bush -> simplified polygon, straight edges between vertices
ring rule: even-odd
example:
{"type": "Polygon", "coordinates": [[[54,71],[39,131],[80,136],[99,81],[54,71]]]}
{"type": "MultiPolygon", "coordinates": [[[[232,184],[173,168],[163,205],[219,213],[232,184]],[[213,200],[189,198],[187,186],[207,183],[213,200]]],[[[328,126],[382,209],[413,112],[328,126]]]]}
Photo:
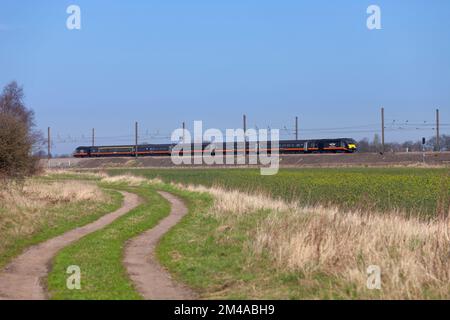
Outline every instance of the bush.
{"type": "Polygon", "coordinates": [[[0,98],[0,178],[21,178],[34,174],[38,168],[38,161],[37,157],[33,156],[33,152],[42,145],[42,138],[40,133],[35,130],[34,117],[33,111],[26,108],[23,101],[24,95],[23,90],[16,82],[12,82],[4,88],[0,98]]]}

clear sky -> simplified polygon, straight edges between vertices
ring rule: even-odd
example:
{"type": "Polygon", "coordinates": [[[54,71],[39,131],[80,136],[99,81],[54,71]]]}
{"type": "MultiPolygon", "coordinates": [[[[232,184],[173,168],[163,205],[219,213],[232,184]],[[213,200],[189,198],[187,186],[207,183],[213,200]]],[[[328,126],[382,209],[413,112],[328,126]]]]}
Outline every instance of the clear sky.
{"type": "Polygon", "coordinates": [[[44,131],[50,125],[55,135],[55,153],[70,152],[77,145],[88,144],[91,128],[95,127],[101,144],[129,143],[133,141],[134,121],[139,120],[141,139],[150,142],[161,142],[185,120],[190,128],[194,120],[203,120],[206,127],[223,129],[240,127],[243,112],[248,114],[248,127],[292,129],[295,115],[300,117],[300,138],[338,137],[372,138],[380,123],[379,109],[383,105],[386,110],[387,142],[433,136],[435,108],[441,109],[442,133],[449,133],[450,109],[450,0],[308,0],[159,0],[134,1],[104,0],[0,0],[0,87],[14,80],[24,86],[27,105],[36,111],[37,125],[44,131]],[[81,7],[81,30],[66,29],[67,7],[73,3],[81,7]],[[381,30],[368,30],[366,7],[376,3],[381,9],[381,30]]]}

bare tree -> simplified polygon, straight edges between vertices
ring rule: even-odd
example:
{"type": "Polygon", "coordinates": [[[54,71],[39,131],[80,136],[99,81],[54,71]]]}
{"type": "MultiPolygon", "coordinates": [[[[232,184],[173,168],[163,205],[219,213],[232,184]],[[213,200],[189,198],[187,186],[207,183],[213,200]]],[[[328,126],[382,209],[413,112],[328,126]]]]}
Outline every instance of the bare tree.
{"type": "MultiPolygon", "coordinates": [[[[450,151],[450,135],[448,135],[442,134],[444,135],[440,135],[440,145],[441,151],[450,151]]],[[[432,149],[435,148],[437,144],[435,135],[434,136],[427,140],[427,146],[432,149]]]]}
{"type": "Polygon", "coordinates": [[[0,98],[0,177],[13,178],[21,178],[33,174],[37,169],[38,159],[32,155],[42,144],[42,136],[39,132],[35,130],[34,117],[34,112],[25,107],[23,89],[16,82],[12,82],[4,88],[0,98]]]}

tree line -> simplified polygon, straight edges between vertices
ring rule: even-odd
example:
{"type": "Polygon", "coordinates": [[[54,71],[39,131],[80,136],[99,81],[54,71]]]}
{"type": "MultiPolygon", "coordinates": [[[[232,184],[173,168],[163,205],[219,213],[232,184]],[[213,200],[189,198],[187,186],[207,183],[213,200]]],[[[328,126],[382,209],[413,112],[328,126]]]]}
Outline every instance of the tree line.
{"type": "MultiPolygon", "coordinates": [[[[414,141],[410,140],[401,143],[397,142],[384,143],[384,152],[411,152],[432,151],[436,151],[437,141],[436,135],[425,140],[425,144],[422,143],[422,139],[414,141]]],[[[371,142],[367,137],[357,142],[358,144],[358,152],[382,152],[382,147],[381,140],[378,134],[375,134],[373,139],[371,142]]],[[[440,151],[450,151],[450,135],[440,135],[439,143],[440,145],[440,151]]]]}

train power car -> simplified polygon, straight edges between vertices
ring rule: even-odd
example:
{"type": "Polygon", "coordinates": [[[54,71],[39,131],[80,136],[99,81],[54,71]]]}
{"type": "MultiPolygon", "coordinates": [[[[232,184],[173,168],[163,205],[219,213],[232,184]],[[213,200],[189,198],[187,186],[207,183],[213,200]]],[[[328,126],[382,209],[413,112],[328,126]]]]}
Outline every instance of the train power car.
{"type": "MultiPolygon", "coordinates": [[[[151,156],[170,156],[176,144],[144,144],[136,146],[130,145],[106,146],[81,146],[76,149],[73,155],[78,158],[105,157],[151,156]]],[[[294,154],[317,153],[352,153],[357,151],[357,145],[355,140],[350,138],[341,138],[337,139],[294,140],[285,140],[279,141],[279,148],[278,150],[280,154],[294,154]]],[[[215,152],[220,152],[228,154],[243,152],[243,147],[241,151],[235,142],[232,151],[226,143],[221,146],[216,144],[215,152]]],[[[203,152],[211,143],[203,143],[201,149],[196,150],[193,144],[190,146],[191,154],[195,154],[199,152],[203,152]]],[[[265,152],[272,153],[271,143],[267,142],[265,152]]],[[[249,152],[251,146],[250,142],[246,142],[245,153],[249,152]]]]}

